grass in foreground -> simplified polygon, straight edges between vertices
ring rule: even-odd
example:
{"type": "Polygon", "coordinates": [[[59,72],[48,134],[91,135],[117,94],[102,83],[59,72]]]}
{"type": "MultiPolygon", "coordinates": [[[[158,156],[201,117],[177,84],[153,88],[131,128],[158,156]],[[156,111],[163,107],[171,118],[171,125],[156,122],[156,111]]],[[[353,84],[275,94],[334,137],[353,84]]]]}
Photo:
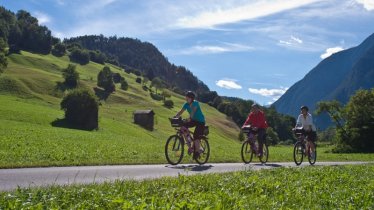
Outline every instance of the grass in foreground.
{"type": "Polygon", "coordinates": [[[189,176],[180,176],[176,178],[164,178],[156,180],[138,181],[120,181],[98,185],[59,187],[52,187],[45,189],[19,189],[14,192],[0,194],[0,209],[102,209],[280,209],[374,209],[374,165],[356,165],[353,166],[281,168],[271,170],[247,171],[231,173],[189,176]]]}

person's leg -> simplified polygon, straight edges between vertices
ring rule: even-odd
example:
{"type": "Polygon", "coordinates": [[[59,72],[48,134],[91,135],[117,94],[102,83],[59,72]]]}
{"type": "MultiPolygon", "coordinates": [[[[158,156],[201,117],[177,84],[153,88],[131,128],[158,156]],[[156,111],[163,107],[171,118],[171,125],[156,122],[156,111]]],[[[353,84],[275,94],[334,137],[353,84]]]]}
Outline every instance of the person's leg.
{"type": "Polygon", "coordinates": [[[261,128],[258,131],[258,144],[259,142],[258,146],[259,144],[258,152],[259,150],[258,155],[261,156],[262,156],[263,150],[263,145],[265,141],[265,137],[266,133],[265,129],[261,128]]]}
{"type": "Polygon", "coordinates": [[[204,123],[196,122],[196,125],[194,133],[194,152],[195,150],[194,157],[197,158],[199,156],[200,152],[200,139],[204,132],[205,126],[205,124],[204,123]]]}

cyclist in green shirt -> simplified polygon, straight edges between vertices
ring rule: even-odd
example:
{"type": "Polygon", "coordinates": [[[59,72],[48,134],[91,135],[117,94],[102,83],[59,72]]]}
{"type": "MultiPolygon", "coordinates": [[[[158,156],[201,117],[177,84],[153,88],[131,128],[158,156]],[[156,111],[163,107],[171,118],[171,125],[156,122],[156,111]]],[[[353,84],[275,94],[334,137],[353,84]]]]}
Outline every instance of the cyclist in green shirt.
{"type": "Polygon", "coordinates": [[[186,122],[184,122],[183,126],[185,126],[189,128],[192,127],[196,127],[193,134],[193,147],[195,148],[193,157],[196,158],[199,156],[200,152],[200,139],[204,132],[205,126],[205,118],[200,107],[199,102],[195,100],[195,95],[192,91],[188,91],[185,96],[186,96],[186,102],[183,106],[181,110],[179,111],[175,117],[180,117],[185,110],[187,110],[190,115],[186,122]]]}

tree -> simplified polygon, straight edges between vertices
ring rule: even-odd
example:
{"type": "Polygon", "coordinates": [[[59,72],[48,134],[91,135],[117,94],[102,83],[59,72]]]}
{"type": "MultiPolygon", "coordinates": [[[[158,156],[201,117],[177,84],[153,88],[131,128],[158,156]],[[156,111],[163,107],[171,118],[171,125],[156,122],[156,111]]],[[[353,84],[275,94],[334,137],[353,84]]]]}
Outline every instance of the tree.
{"type": "Polygon", "coordinates": [[[126,79],[122,77],[121,80],[121,89],[126,91],[127,89],[128,91],[128,84],[126,80],[124,80],[126,79]]]}
{"type": "Polygon", "coordinates": [[[65,111],[65,119],[71,126],[82,129],[91,130],[98,128],[98,111],[99,105],[96,98],[93,94],[86,90],[74,90],[64,97],[60,105],[61,109],[65,111]]]}
{"type": "Polygon", "coordinates": [[[346,106],[342,107],[338,101],[326,101],[318,103],[317,108],[317,113],[327,112],[336,125],[336,129],[337,134],[335,138],[337,142],[337,147],[332,151],[339,152],[374,152],[374,88],[370,90],[358,90],[350,99],[346,106]]]}
{"type": "Polygon", "coordinates": [[[64,83],[67,86],[71,88],[73,88],[77,87],[79,79],[79,74],[76,70],[76,66],[71,64],[69,64],[67,68],[63,70],[63,76],[65,80],[64,83]]]}
{"type": "Polygon", "coordinates": [[[89,54],[87,50],[82,50],[78,48],[73,48],[69,56],[71,61],[78,63],[82,65],[88,64],[90,60],[90,58],[89,54]]]}
{"type": "Polygon", "coordinates": [[[346,144],[352,147],[354,151],[365,152],[374,152],[374,95],[374,87],[370,90],[358,90],[350,99],[348,103],[345,108],[346,124],[344,126],[349,138],[343,139],[342,137],[342,141],[346,144]]]}
{"type": "Polygon", "coordinates": [[[104,88],[106,92],[112,93],[111,92],[115,91],[115,86],[113,80],[112,73],[109,67],[107,66],[105,66],[102,71],[99,72],[98,76],[98,80],[97,85],[100,87],[104,88]]]}
{"type": "Polygon", "coordinates": [[[0,74],[4,72],[4,71],[7,67],[8,64],[6,56],[6,51],[7,45],[3,38],[0,38],[0,74]]]}
{"type": "Polygon", "coordinates": [[[271,145],[275,145],[279,143],[280,141],[280,140],[277,133],[275,132],[273,128],[269,127],[266,130],[267,138],[267,142],[271,144],[271,145]]]}
{"type": "Polygon", "coordinates": [[[162,89],[164,86],[163,82],[159,77],[155,77],[152,81],[151,83],[151,87],[155,87],[156,91],[156,95],[157,94],[157,90],[160,89],[162,89]]]}
{"type": "Polygon", "coordinates": [[[166,99],[166,98],[170,98],[171,97],[171,93],[167,90],[163,90],[161,94],[163,97],[164,102],[166,99]]]}
{"type": "Polygon", "coordinates": [[[96,50],[97,51],[89,51],[89,56],[91,61],[102,64],[104,64],[105,60],[106,60],[106,56],[102,53],[100,51],[96,50]]]}
{"type": "Polygon", "coordinates": [[[52,49],[52,54],[57,57],[61,57],[61,56],[65,55],[66,51],[66,47],[65,45],[61,43],[58,43],[54,45],[52,49]]]}

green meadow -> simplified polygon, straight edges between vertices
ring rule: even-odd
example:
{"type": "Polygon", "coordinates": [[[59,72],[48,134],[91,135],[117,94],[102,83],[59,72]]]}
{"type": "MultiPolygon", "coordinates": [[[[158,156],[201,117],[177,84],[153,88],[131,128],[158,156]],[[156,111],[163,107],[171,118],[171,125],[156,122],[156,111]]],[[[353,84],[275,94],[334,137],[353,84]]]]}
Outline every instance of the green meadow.
{"type": "Polygon", "coordinates": [[[46,188],[18,189],[12,192],[0,193],[0,209],[374,209],[374,165],[354,165],[349,166],[306,167],[288,168],[281,168],[269,170],[232,172],[232,173],[186,176],[182,175],[175,178],[163,178],[154,180],[134,181],[117,181],[113,183],[67,186],[63,187],[55,186],[46,188]]]}
{"type": "MultiPolygon", "coordinates": [[[[168,118],[176,114],[184,102],[184,97],[173,93],[170,99],[174,101],[175,106],[171,109],[164,107],[162,101],[153,100],[148,91],[143,90],[142,85],[135,82],[136,76],[132,74],[128,74],[116,66],[109,65],[112,71],[121,74],[129,84],[129,89],[123,92],[117,83],[116,91],[105,100],[100,100],[99,115],[99,129],[94,131],[86,131],[61,127],[51,125],[64,117],[64,112],[60,108],[60,103],[67,90],[58,89],[58,83],[63,81],[62,70],[68,66],[69,58],[65,56],[58,58],[54,56],[34,54],[22,51],[21,54],[13,54],[8,57],[9,65],[5,72],[0,75],[0,168],[34,167],[43,166],[101,165],[112,164],[147,164],[166,163],[164,155],[164,147],[166,139],[176,131],[169,124],[168,118]],[[155,127],[154,131],[149,131],[133,123],[133,112],[139,109],[153,109],[155,113],[155,127]]],[[[211,148],[211,154],[209,162],[241,162],[240,154],[241,144],[238,140],[239,128],[226,116],[206,104],[201,104],[210,128],[209,141],[211,148]]],[[[80,75],[80,86],[92,90],[96,87],[97,75],[104,65],[91,62],[86,65],[77,65],[77,70],[80,75]]],[[[320,146],[317,161],[327,161],[374,160],[374,154],[330,154],[331,146],[320,146]]],[[[270,151],[269,162],[284,161],[292,161],[292,146],[271,146],[270,151]]],[[[190,156],[186,156],[183,163],[188,163],[192,161],[190,156]]]]}

